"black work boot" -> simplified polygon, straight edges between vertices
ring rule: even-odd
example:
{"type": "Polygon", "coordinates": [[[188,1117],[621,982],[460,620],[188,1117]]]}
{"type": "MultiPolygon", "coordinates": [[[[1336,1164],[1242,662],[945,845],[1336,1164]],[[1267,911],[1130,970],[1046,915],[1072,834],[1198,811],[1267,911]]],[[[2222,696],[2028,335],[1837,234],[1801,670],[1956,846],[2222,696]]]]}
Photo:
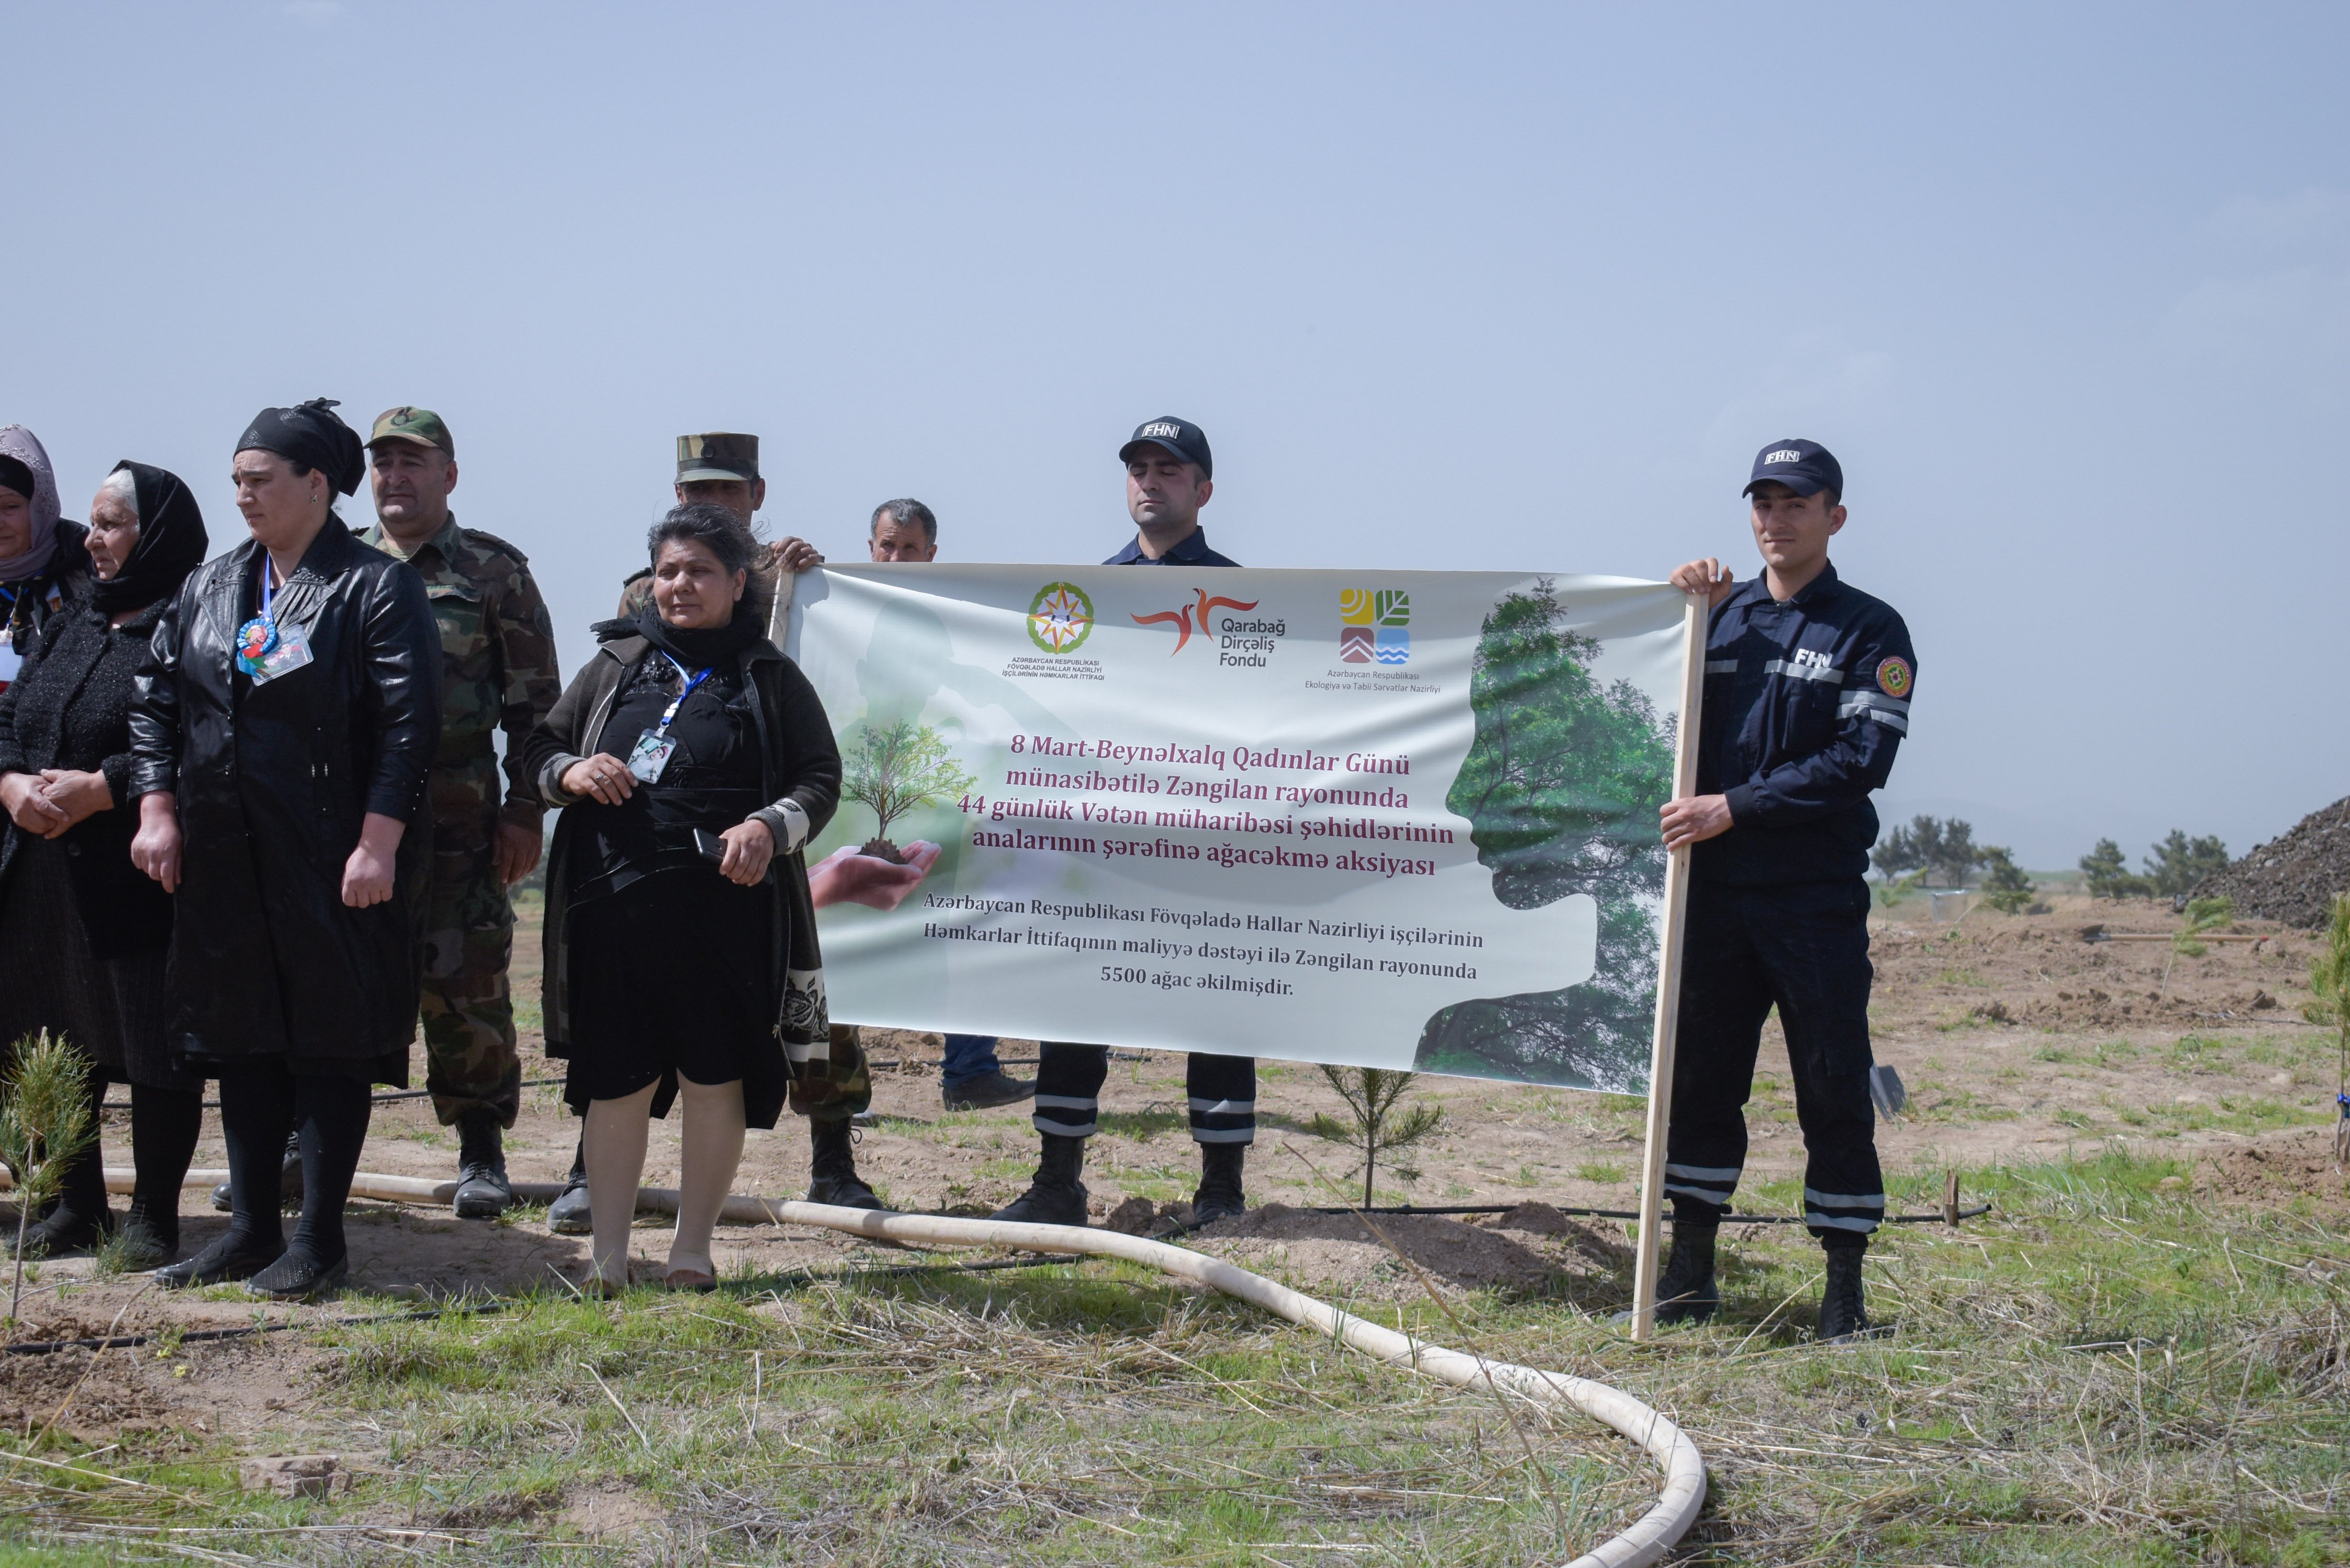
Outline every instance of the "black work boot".
{"type": "Polygon", "coordinates": [[[993,1107],[1019,1102],[1031,1097],[1035,1092],[1035,1081],[1013,1078],[999,1069],[982,1077],[942,1088],[942,1105],[947,1111],[964,1111],[993,1107]]]}
{"type": "Polygon", "coordinates": [[[1670,1251],[1659,1280],[1655,1321],[1659,1324],[1700,1324],[1712,1318],[1720,1304],[1714,1261],[1718,1227],[1674,1223],[1670,1251]]]}
{"type": "Polygon", "coordinates": [[[462,1116],[457,1125],[461,1139],[460,1171],[452,1206],[458,1218],[495,1219],[512,1204],[513,1197],[503,1155],[501,1120],[494,1111],[475,1110],[462,1116]]]}
{"type": "Polygon", "coordinates": [[[852,1128],[849,1120],[810,1121],[813,1152],[810,1186],[806,1196],[806,1202],[878,1210],[885,1208],[876,1193],[858,1175],[854,1165],[852,1128]]]}
{"type": "Polygon", "coordinates": [[[1037,1171],[1030,1188],[1019,1198],[989,1217],[993,1220],[1014,1222],[1066,1225],[1082,1228],[1087,1223],[1087,1193],[1080,1179],[1086,1139],[1047,1134],[1041,1135],[1042,1153],[1037,1171]]]}
{"type": "Polygon", "coordinates": [[[1236,1142],[1201,1143],[1202,1176],[1193,1199],[1193,1225],[1201,1226],[1244,1213],[1243,1168],[1247,1145],[1236,1142]]]}
{"type": "Polygon", "coordinates": [[[1826,1272],[1816,1335],[1820,1344],[1850,1345],[1866,1335],[1870,1326],[1864,1305],[1863,1272],[1866,1247],[1838,1247],[1825,1249],[1826,1272]]]}
{"type": "MultiPolygon", "coordinates": [[[[302,1207],[304,1188],[298,1130],[289,1134],[280,1178],[280,1210],[286,1211],[296,1211],[302,1207]]],[[[212,1208],[225,1214],[233,1211],[231,1184],[224,1182],[214,1187],[211,1195],[212,1208]]]]}
{"type": "Polygon", "coordinates": [[[584,1165],[584,1140],[575,1151],[575,1159],[563,1189],[549,1206],[547,1224],[550,1231],[556,1234],[581,1235],[592,1234],[593,1228],[588,1181],[584,1165]]]}

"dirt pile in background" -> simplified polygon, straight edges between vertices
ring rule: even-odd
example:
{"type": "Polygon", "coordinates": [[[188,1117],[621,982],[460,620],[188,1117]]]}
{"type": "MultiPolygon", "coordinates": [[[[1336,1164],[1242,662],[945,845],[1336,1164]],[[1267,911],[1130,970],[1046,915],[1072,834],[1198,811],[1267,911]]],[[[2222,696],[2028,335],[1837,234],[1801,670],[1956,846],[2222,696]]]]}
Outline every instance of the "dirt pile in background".
{"type": "Polygon", "coordinates": [[[2259,846],[2196,888],[2195,897],[2230,897],[2239,915],[2272,919],[2303,929],[2324,925],[2334,896],[2350,891],[2350,797],[2307,815],[2283,836],[2259,846]]]}
{"type": "Polygon", "coordinates": [[[2224,1199],[2270,1207],[2293,1195],[2308,1194],[2334,1206],[2350,1206],[2350,1176],[2334,1162],[2332,1128],[2315,1127],[2212,1155],[2204,1161],[2205,1176],[2217,1195],[2224,1199]]]}

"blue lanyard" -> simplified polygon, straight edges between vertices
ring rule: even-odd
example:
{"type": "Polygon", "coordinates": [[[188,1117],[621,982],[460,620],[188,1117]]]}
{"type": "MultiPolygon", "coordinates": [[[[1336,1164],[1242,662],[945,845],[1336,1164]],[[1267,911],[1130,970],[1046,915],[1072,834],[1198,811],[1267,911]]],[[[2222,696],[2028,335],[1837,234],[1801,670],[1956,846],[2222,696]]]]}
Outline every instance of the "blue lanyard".
{"type": "Polygon", "coordinates": [[[684,667],[672,656],[663,649],[663,656],[672,666],[686,683],[677,698],[672,701],[662,713],[656,734],[663,736],[686,700],[701,683],[714,671],[714,665],[688,679],[684,667]]]}
{"type": "Polygon", "coordinates": [[[261,588],[258,618],[275,628],[272,605],[274,597],[273,578],[273,564],[265,550],[262,560],[261,588]]]}

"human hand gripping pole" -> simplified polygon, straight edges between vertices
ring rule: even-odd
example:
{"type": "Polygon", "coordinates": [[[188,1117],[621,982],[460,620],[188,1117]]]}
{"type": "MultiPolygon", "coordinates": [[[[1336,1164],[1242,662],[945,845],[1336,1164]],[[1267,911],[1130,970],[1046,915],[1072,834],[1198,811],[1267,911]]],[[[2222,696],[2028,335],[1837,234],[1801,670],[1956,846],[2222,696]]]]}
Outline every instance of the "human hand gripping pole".
{"type": "MultiPolygon", "coordinates": [[[[1663,1175],[1669,1127],[1690,852],[1695,838],[1685,836],[1677,845],[1669,838],[1659,962],[1637,1241],[1632,1325],[1634,1340],[1645,1343],[1654,1337],[1663,1175]]],[[[1694,805],[1699,727],[1700,723],[1706,645],[1713,594],[1701,590],[1729,591],[1715,576],[1717,563],[1700,563],[1675,572],[1673,581],[1685,591],[1682,693],[1675,740],[1673,805],[1694,805]],[[1686,586],[1681,577],[1698,565],[1714,568],[1704,577],[1686,586]]]]}

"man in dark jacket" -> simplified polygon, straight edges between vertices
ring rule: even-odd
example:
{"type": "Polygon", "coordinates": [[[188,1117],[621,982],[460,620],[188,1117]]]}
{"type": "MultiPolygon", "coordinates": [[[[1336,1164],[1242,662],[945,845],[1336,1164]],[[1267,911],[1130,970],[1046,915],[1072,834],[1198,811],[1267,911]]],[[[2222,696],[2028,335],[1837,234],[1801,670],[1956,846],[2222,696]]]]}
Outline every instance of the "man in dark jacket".
{"type": "Polygon", "coordinates": [[[1686,592],[1709,594],[1712,605],[1695,795],[1669,802],[1661,813],[1667,847],[1693,846],[1665,1188],[1674,1208],[1673,1248],[1659,1285],[1658,1322],[1704,1321],[1720,1304],[1713,1267],[1714,1237],[1742,1171],[1747,1139],[1743,1116],[1765,1019],[1775,1005],[1785,1036],[1805,1149],[1804,1219],[1827,1252],[1819,1340],[1845,1342],[1866,1330],[1861,1260],[1885,1207],[1869,1091],[1867,889],[1863,879],[1878,824],[1868,794],[1884,784],[1907,727],[1917,665],[1906,625],[1887,605],[1843,583],[1828,560],[1828,543],[1846,523],[1841,467],[1823,446],[1791,438],[1758,453],[1747,491],[1764,572],[1742,587],[1713,558],[1681,566],[1670,580],[1686,592]]]}
{"type": "MultiPolygon", "coordinates": [[[[1143,423],[1118,452],[1128,472],[1128,504],[1138,533],[1107,565],[1231,567],[1239,564],[1210,548],[1198,515],[1213,493],[1211,452],[1204,433],[1187,421],[1167,417],[1143,423]]],[[[1097,1130],[1098,1094],[1107,1075],[1109,1046],[1045,1041],[1041,1048],[1033,1123],[1044,1144],[1040,1164],[1031,1187],[993,1219],[1084,1226],[1087,1218],[1087,1193],[1080,1179],[1086,1140],[1097,1130]]],[[[1244,1211],[1243,1159],[1255,1133],[1255,1061],[1250,1058],[1193,1053],[1186,1060],[1191,1134],[1201,1149],[1202,1176],[1193,1201],[1195,1221],[1205,1224],[1244,1211]]]]}

